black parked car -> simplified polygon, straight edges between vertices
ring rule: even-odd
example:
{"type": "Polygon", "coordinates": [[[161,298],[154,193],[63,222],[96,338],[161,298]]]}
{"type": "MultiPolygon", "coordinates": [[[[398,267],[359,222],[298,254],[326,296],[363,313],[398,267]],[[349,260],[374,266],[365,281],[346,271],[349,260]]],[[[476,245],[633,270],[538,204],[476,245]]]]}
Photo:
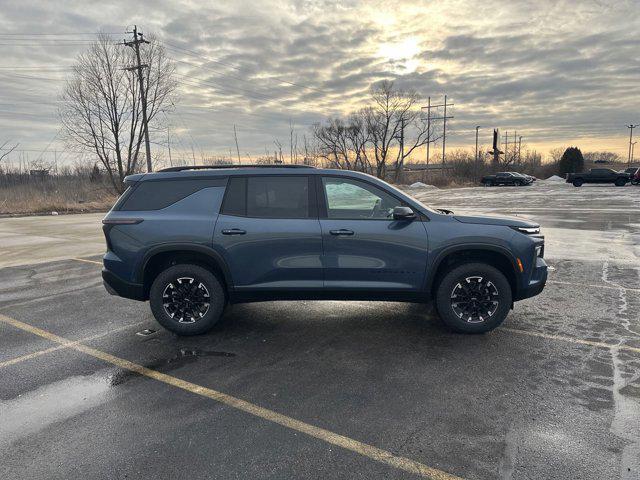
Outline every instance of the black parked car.
{"type": "Polygon", "coordinates": [[[516,172],[499,172],[494,175],[487,175],[481,178],[481,183],[485,186],[508,185],[515,186],[521,186],[530,185],[533,181],[531,177],[520,174],[516,172]]]}
{"type": "Polygon", "coordinates": [[[566,177],[566,183],[572,183],[575,187],[579,187],[586,183],[603,184],[612,183],[616,186],[625,186],[631,179],[631,174],[624,172],[616,172],[615,170],[606,168],[595,168],[585,173],[568,173],[566,177]]]}
{"type": "Polygon", "coordinates": [[[640,167],[634,166],[635,167],[631,167],[624,169],[626,170],[620,170],[619,173],[628,173],[633,181],[634,176],[640,171],[640,167]]]}

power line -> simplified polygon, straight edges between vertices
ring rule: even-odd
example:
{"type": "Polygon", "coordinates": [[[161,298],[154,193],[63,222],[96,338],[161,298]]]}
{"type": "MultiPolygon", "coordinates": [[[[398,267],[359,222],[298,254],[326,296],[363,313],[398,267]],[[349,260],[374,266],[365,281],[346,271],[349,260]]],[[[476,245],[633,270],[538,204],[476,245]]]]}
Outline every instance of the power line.
{"type": "Polygon", "coordinates": [[[91,35],[96,35],[100,34],[109,35],[121,35],[122,32],[111,33],[107,32],[101,32],[57,32],[53,33],[43,32],[17,33],[0,33],[0,37],[5,36],[68,36],[91,35]]]}
{"type": "MultiPolygon", "coordinates": [[[[183,52],[187,53],[191,55],[205,60],[209,62],[215,63],[229,67],[238,71],[242,71],[241,68],[235,65],[218,60],[215,60],[198,53],[192,50],[186,49],[170,43],[165,40],[164,42],[168,47],[170,49],[176,49],[183,52]]],[[[283,80],[278,80],[279,82],[291,85],[316,91],[320,93],[327,93],[320,89],[300,83],[295,82],[291,82],[283,80]]]]}

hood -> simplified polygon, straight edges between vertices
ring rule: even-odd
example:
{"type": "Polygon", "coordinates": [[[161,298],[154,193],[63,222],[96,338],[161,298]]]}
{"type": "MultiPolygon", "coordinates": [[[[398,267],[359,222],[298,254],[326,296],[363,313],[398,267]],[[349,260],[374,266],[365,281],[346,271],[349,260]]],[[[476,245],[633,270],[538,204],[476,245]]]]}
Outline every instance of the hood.
{"type": "Polygon", "coordinates": [[[519,217],[507,217],[483,215],[457,215],[457,214],[452,217],[462,223],[475,224],[490,225],[514,227],[525,227],[530,228],[539,227],[539,224],[519,217]]]}

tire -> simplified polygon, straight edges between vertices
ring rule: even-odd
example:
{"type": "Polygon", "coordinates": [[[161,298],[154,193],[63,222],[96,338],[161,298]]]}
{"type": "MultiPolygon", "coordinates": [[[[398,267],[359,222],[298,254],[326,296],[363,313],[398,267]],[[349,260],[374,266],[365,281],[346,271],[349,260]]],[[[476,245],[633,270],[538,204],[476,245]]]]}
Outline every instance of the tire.
{"type": "MultiPolygon", "coordinates": [[[[511,287],[505,275],[495,268],[487,264],[481,263],[468,263],[452,268],[441,280],[437,287],[436,294],[436,308],[442,321],[447,327],[456,332],[474,334],[484,333],[492,330],[499,326],[505,319],[512,305],[512,294],[511,287]],[[481,312],[469,314],[462,303],[452,301],[466,294],[469,290],[462,286],[471,285],[471,292],[466,295],[473,295],[477,287],[479,296],[486,295],[487,302],[480,308],[481,312]]],[[[477,297],[473,296],[471,301],[478,305],[476,301],[477,297]]]]}
{"type": "Polygon", "coordinates": [[[483,182],[484,187],[489,187],[493,186],[493,182],[489,181],[484,181],[486,182],[483,182]]]}
{"type": "Polygon", "coordinates": [[[635,186],[635,185],[639,185],[640,184],[640,180],[635,180],[635,179],[631,181],[631,184],[635,186]]]}
{"type": "Polygon", "coordinates": [[[221,283],[211,271],[200,266],[191,264],[177,264],[166,269],[158,275],[151,286],[149,300],[152,313],[158,322],[166,329],[178,335],[184,336],[201,334],[207,332],[220,320],[225,307],[226,299],[225,291],[221,283]],[[174,295],[175,301],[168,303],[164,303],[174,295]]]}
{"type": "Polygon", "coordinates": [[[574,179],[572,183],[573,183],[574,187],[581,187],[583,184],[583,180],[581,179],[574,179]]]}
{"type": "Polygon", "coordinates": [[[617,179],[615,182],[615,186],[620,187],[624,187],[626,184],[627,183],[626,180],[622,179],[617,179]]]}

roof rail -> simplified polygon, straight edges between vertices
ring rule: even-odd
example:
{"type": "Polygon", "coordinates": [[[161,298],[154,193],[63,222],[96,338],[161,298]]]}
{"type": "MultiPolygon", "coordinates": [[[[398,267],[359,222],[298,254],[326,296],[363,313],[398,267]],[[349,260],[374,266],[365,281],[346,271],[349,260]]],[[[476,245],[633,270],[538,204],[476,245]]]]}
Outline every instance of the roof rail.
{"type": "Polygon", "coordinates": [[[235,165],[232,164],[228,165],[211,165],[183,166],[169,167],[158,170],[158,172],[178,172],[188,170],[222,169],[251,168],[316,168],[312,166],[293,164],[267,164],[263,165],[259,164],[253,164],[235,165]]]}

